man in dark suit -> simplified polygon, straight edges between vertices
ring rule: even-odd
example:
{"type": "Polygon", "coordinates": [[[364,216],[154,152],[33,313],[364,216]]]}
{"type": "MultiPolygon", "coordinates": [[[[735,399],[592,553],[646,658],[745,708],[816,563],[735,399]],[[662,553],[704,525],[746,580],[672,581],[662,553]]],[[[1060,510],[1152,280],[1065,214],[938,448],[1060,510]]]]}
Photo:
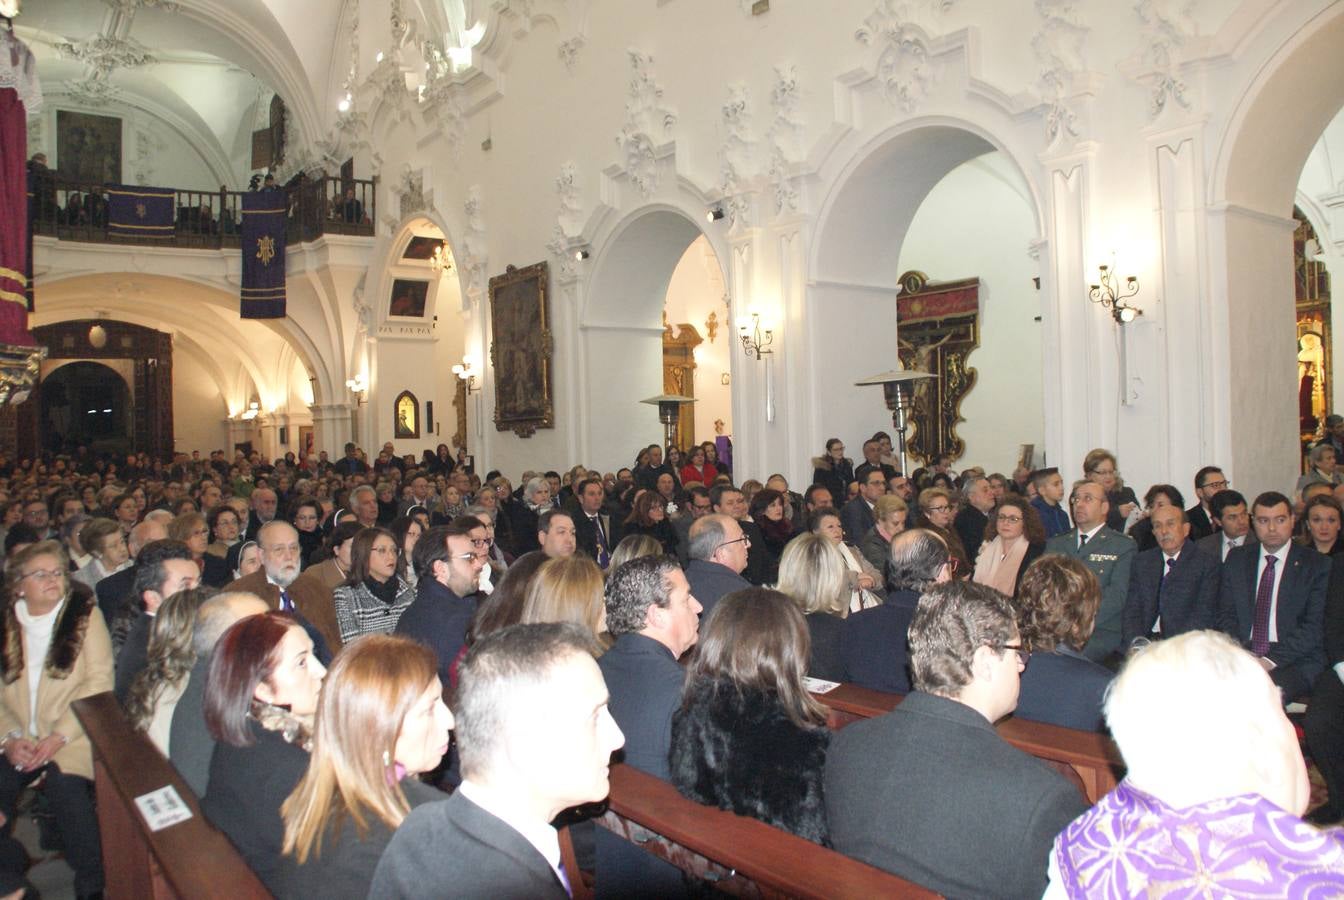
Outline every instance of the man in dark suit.
{"type": "Polygon", "coordinates": [[[875,469],[869,471],[865,478],[859,482],[859,495],[842,507],[840,514],[841,523],[847,542],[858,545],[875,523],[873,507],[879,497],[886,493],[887,482],[881,471],[875,469]]]}
{"type": "Polygon", "coordinates": [[[1149,517],[1158,547],[1135,554],[1122,621],[1122,645],[1128,647],[1138,638],[1157,637],[1168,638],[1189,631],[1216,627],[1219,560],[1199,549],[1190,538],[1191,530],[1184,510],[1177,506],[1164,505],[1154,508],[1149,517]]]}
{"type": "Polygon", "coordinates": [[[1210,502],[1210,518],[1214,529],[1213,533],[1196,541],[1198,548],[1221,561],[1225,561],[1230,550],[1247,542],[1250,528],[1250,516],[1244,496],[1235,490],[1225,489],[1215,494],[1210,502]]]}
{"type": "Polygon", "coordinates": [[[748,588],[752,585],[740,575],[747,565],[750,539],[746,537],[740,523],[727,515],[711,514],[700,518],[691,526],[689,549],[691,561],[685,572],[691,590],[703,608],[703,616],[707,617],[719,599],[731,592],[748,588]]]}
{"type": "Polygon", "coordinates": [[[597,648],[590,633],[574,623],[515,625],[487,636],[474,645],[462,663],[454,712],[463,782],[447,800],[422,805],[405,818],[388,845],[375,871],[369,896],[375,900],[425,897],[426,889],[462,897],[529,897],[568,900],[570,879],[581,875],[563,871],[557,835],[548,825],[563,809],[603,799],[609,793],[608,770],[612,752],[621,747],[624,737],[608,711],[608,691],[593,655],[597,648]]]}
{"type": "Polygon", "coordinates": [[[1079,559],[1097,576],[1101,586],[1102,596],[1092,637],[1083,650],[1084,655],[1095,662],[1116,662],[1119,656],[1111,657],[1121,648],[1123,611],[1127,600],[1131,566],[1135,553],[1135,543],[1129,538],[1105,525],[1110,508],[1104,488],[1092,481],[1078,481],[1073,485],[1070,501],[1075,527],[1070,531],[1048,540],[1046,553],[1059,553],[1079,559]]]}
{"type": "Polygon", "coordinates": [[[256,540],[262,526],[275,519],[278,505],[278,497],[274,491],[266,487],[257,487],[249,497],[250,509],[248,523],[245,536],[246,540],[256,540]]]}
{"type": "MultiPolygon", "coordinates": [[[[617,640],[597,662],[611,693],[608,709],[625,736],[624,761],[632,767],[670,782],[669,757],[672,715],[680,703],[685,673],[677,661],[697,641],[700,607],[681,569],[670,556],[652,556],[632,560],[612,573],[606,587],[607,628],[617,640]]],[[[685,892],[680,871],[603,828],[597,831],[597,895],[601,897],[678,895],[685,892]]]]}
{"type": "Polygon", "coordinates": [[[1025,656],[1010,601],[988,586],[961,582],[935,586],[922,596],[908,632],[915,691],[889,714],[848,726],[833,736],[825,769],[825,801],[834,849],[951,897],[1038,897],[1045,889],[1049,853],[1055,836],[1088,806],[1077,790],[1055,771],[1005,742],[992,725],[1015,709],[1025,656]]]}
{"type": "Polygon", "coordinates": [[[850,615],[843,623],[841,631],[841,652],[846,679],[869,689],[903,694],[911,691],[908,671],[907,632],[921,593],[935,584],[951,581],[949,550],[943,540],[934,532],[922,529],[912,529],[898,534],[892,541],[888,571],[889,592],[884,604],[850,615]]]}
{"type": "Polygon", "coordinates": [[[1323,642],[1323,618],[1331,560],[1313,549],[1290,542],[1295,519],[1289,499],[1277,491],[1259,494],[1252,506],[1252,523],[1258,543],[1231,550],[1223,566],[1218,603],[1218,627],[1236,639],[1259,658],[1288,701],[1307,693],[1326,666],[1323,642]]]}
{"type": "Polygon", "coordinates": [[[450,684],[449,671],[465,642],[466,635],[477,606],[476,598],[481,572],[487,563],[486,530],[482,524],[472,529],[451,525],[431,528],[417,542],[412,554],[417,580],[416,598],[400,617],[394,630],[396,634],[412,638],[434,650],[437,656],[440,680],[446,686],[450,684]]]}
{"type": "Polygon", "coordinates": [[[1344,565],[1334,566],[1328,583],[1326,609],[1324,615],[1324,643],[1328,668],[1318,677],[1304,721],[1304,729],[1311,754],[1327,784],[1328,802],[1308,815],[1308,820],[1319,825],[1338,823],[1344,815],[1344,565]]]}
{"type": "Polygon", "coordinates": [[[186,543],[166,539],[149,543],[142,549],[137,563],[134,589],[139,601],[139,609],[130,625],[125,642],[116,655],[114,693],[120,702],[125,703],[134,679],[145,668],[150,634],[158,609],[167,598],[180,591],[195,588],[199,583],[199,572],[186,543]]]}
{"type": "Polygon", "coordinates": [[[661,447],[656,444],[651,444],[646,448],[648,455],[648,464],[636,467],[632,474],[636,484],[648,490],[656,490],[658,478],[663,474],[671,474],[675,483],[680,484],[679,474],[675,472],[671,466],[663,461],[663,452],[661,447]]]}
{"type": "Polygon", "coordinates": [[[968,476],[963,484],[962,491],[964,503],[954,519],[953,526],[962,542],[970,563],[975,564],[988,524],[988,514],[996,505],[992,486],[988,479],[980,476],[968,476]]]}
{"type": "Polygon", "coordinates": [[[881,442],[874,438],[864,442],[862,446],[864,461],[857,466],[854,471],[855,478],[860,484],[864,483],[869,472],[878,471],[882,473],[884,482],[889,481],[896,473],[894,466],[881,462],[881,442]]]}
{"type": "Polygon", "coordinates": [[[333,655],[342,645],[331,592],[316,579],[300,579],[300,548],[297,530],[286,521],[274,521],[262,526],[258,538],[262,567],[255,572],[232,582],[225,587],[226,592],[240,591],[255,594],[268,604],[269,609],[293,613],[314,643],[314,654],[324,666],[329,664],[333,655]]]}
{"type": "Polygon", "coordinates": [[[1215,466],[1205,466],[1196,473],[1194,480],[1195,492],[1198,503],[1186,512],[1191,528],[1190,538],[1196,542],[1214,533],[1217,527],[1213,520],[1212,498],[1218,493],[1228,489],[1229,484],[1222,470],[1215,466]]]}
{"type": "Polygon", "coordinates": [[[677,537],[677,555],[683,568],[689,565],[690,530],[695,521],[713,512],[713,506],[708,489],[698,485],[692,485],[686,492],[686,503],[681,511],[673,520],[673,527],[677,537]]]}
{"type": "Polygon", "coordinates": [[[604,512],[605,491],[599,478],[587,478],[578,485],[576,491],[578,509],[571,512],[578,551],[592,557],[604,571],[610,563],[611,554],[620,539],[611,517],[604,512]]]}

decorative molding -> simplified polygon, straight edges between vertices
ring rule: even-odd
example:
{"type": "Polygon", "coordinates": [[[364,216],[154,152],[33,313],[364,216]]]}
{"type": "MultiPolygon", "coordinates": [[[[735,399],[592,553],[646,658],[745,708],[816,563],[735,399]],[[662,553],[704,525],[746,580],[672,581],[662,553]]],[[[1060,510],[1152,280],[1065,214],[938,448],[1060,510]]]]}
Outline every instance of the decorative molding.
{"type": "Polygon", "coordinates": [[[63,89],[64,93],[77,103],[92,107],[101,107],[120,98],[122,92],[105,79],[95,76],[91,76],[81,79],[64,82],[63,89]]]}
{"type": "Polygon", "coordinates": [[[399,59],[399,54],[394,52],[384,56],[364,82],[364,86],[373,93],[374,99],[371,108],[375,110],[380,106],[386,106],[393,121],[397,123],[404,122],[410,118],[410,95],[399,59]]]}
{"type": "Polygon", "coordinates": [[[135,68],[156,63],[157,59],[150,54],[147,49],[132,39],[98,34],[79,41],[55,42],[53,48],[63,55],[84,63],[92,69],[95,75],[104,77],[115,68],[135,68]]]}
{"type": "Polygon", "coordinates": [[[554,182],[559,201],[557,220],[552,232],[552,239],[546,244],[556,263],[556,277],[559,282],[570,281],[577,277],[578,269],[573,253],[576,238],[582,234],[582,205],[576,165],[572,160],[561,165],[559,174],[554,182]]]}
{"type": "Polygon", "coordinates": [[[103,0],[113,10],[125,13],[144,8],[159,9],[168,12],[180,12],[180,4],[171,0],[103,0]]]}
{"type": "Polygon", "coordinates": [[[659,179],[655,149],[671,140],[677,117],[675,110],[662,105],[663,89],[654,76],[652,56],[636,49],[628,49],[628,56],[631,67],[625,123],[616,137],[616,141],[622,152],[624,167],[631,181],[646,199],[658,188],[659,179]]]}
{"type": "Polygon", "coordinates": [[[1197,0],[1135,0],[1134,9],[1142,24],[1139,33],[1140,43],[1135,55],[1149,70],[1139,78],[1149,82],[1149,117],[1154,120],[1167,108],[1170,100],[1188,111],[1192,103],[1185,96],[1187,85],[1178,75],[1179,66],[1183,61],[1185,44],[1197,36],[1198,27],[1191,14],[1197,0]]]}
{"type": "Polygon", "coordinates": [[[775,66],[775,82],[771,92],[771,103],[774,115],[768,135],[770,147],[769,177],[774,186],[776,214],[796,213],[799,208],[799,180],[794,171],[802,156],[802,143],[804,128],[801,112],[801,94],[795,65],[790,62],[775,66]]]}
{"type": "Polygon", "coordinates": [[[365,291],[367,272],[361,275],[352,293],[352,306],[356,316],[356,336],[366,336],[370,334],[373,327],[374,311],[372,305],[365,300],[365,291]]]}
{"type": "Polygon", "coordinates": [[[1082,45],[1089,31],[1080,19],[1077,9],[1077,0],[1035,0],[1035,8],[1042,21],[1040,28],[1032,38],[1031,46],[1040,69],[1039,79],[1044,105],[1044,121],[1047,140],[1052,143],[1065,137],[1078,137],[1077,116],[1069,100],[1075,80],[1086,68],[1082,45]]]}
{"type": "Polygon", "coordinates": [[[874,9],[855,32],[855,38],[864,45],[878,48],[878,54],[873,69],[887,99],[907,113],[913,113],[927,96],[935,77],[931,61],[930,32],[938,30],[943,15],[953,4],[955,0],[877,0],[874,9]]]}
{"type": "Polygon", "coordinates": [[[724,127],[724,140],[720,150],[720,189],[724,198],[723,203],[732,227],[751,227],[751,203],[746,195],[747,185],[755,176],[755,147],[758,142],[751,132],[750,96],[746,84],[739,82],[729,85],[727,98],[721,108],[721,116],[724,127]]]}
{"type": "Polygon", "coordinates": [[[432,207],[432,188],[428,193],[424,189],[424,169],[412,169],[408,163],[403,163],[397,184],[393,190],[398,196],[400,216],[403,220],[414,213],[427,210],[432,207]]]}
{"type": "Polygon", "coordinates": [[[135,184],[148,185],[156,183],[154,177],[156,172],[155,161],[162,158],[168,148],[167,142],[146,125],[137,124],[134,130],[133,147],[134,156],[131,160],[131,169],[135,184]]]}
{"type": "Polygon", "coordinates": [[[557,52],[559,57],[569,71],[573,72],[576,66],[579,53],[586,45],[586,37],[580,33],[561,41],[557,47],[557,52]]]}
{"type": "Polygon", "coordinates": [[[463,241],[463,252],[460,263],[462,272],[467,276],[466,294],[474,306],[486,288],[487,250],[487,237],[483,209],[482,188],[478,185],[471,185],[467,191],[463,209],[466,217],[466,231],[463,241]]]}

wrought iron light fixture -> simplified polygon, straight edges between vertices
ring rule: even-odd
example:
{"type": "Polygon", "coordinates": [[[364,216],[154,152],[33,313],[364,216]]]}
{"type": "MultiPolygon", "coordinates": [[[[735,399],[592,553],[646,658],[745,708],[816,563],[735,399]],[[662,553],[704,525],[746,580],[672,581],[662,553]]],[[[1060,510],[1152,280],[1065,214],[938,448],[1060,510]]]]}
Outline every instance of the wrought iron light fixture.
{"type": "Polygon", "coordinates": [[[1137,278],[1133,276],[1126,277],[1122,288],[1119,276],[1115,275],[1107,265],[1100,265],[1100,281],[1090,286],[1089,297],[1092,302],[1099,303],[1110,312],[1115,321],[1120,324],[1128,324],[1143,314],[1142,310],[1125,302],[1134,296],[1139,292],[1140,288],[1137,278]]]}

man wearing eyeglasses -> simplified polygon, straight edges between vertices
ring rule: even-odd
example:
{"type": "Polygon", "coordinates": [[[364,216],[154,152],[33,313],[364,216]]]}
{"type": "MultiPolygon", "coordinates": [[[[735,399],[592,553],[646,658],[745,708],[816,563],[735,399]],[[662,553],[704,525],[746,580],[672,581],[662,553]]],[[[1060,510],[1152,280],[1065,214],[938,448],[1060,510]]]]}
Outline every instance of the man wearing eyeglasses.
{"type": "Polygon", "coordinates": [[[750,542],[738,521],[722,513],[702,516],[693,524],[689,533],[689,552],[691,560],[685,572],[692,593],[702,606],[702,620],[707,617],[720,598],[731,592],[752,586],[740,573],[747,567],[750,542]]]}
{"type": "Polygon", "coordinates": [[[873,468],[859,482],[859,495],[844,505],[841,511],[841,522],[845,535],[846,541],[858,545],[875,523],[873,508],[878,498],[886,493],[887,484],[886,477],[880,469],[873,468]]]}
{"type": "Polygon", "coordinates": [[[1194,479],[1195,493],[1199,503],[1185,512],[1191,528],[1190,539],[1196,541],[1213,534],[1217,527],[1213,524],[1212,499],[1218,492],[1229,489],[1229,483],[1222,470],[1214,466],[1205,466],[1197,472],[1194,479]]]}
{"type": "Polygon", "coordinates": [[[1016,709],[1025,656],[1011,601],[992,588],[974,583],[956,582],[932,587],[921,596],[908,632],[914,691],[890,713],[845,727],[833,736],[825,769],[825,801],[834,849],[949,896],[1037,897],[1044,891],[1049,852],[1056,834],[1087,807],[1080,793],[1058,773],[1001,739],[992,724],[1016,709]]]}
{"type": "Polygon", "coordinates": [[[406,608],[394,629],[394,633],[415,639],[436,652],[440,677],[444,685],[450,684],[449,671],[465,643],[465,636],[476,610],[480,575],[488,560],[488,544],[485,527],[478,524],[474,529],[454,524],[432,528],[423,534],[412,552],[412,559],[418,579],[416,599],[406,608]]]}
{"type": "Polygon", "coordinates": [[[314,642],[314,654],[324,666],[329,665],[333,654],[342,646],[331,590],[315,578],[300,577],[300,548],[297,529],[282,520],[274,520],[262,526],[257,537],[263,567],[226,585],[224,591],[253,593],[265,601],[271,610],[292,613],[314,642]]]}
{"type": "Polygon", "coordinates": [[[1122,637],[1122,617],[1128,594],[1131,569],[1136,550],[1135,541],[1105,525],[1111,508],[1104,487],[1093,481],[1078,481],[1073,485],[1070,501],[1075,526],[1072,530],[1050,539],[1046,546],[1046,553],[1059,553],[1079,559],[1098,577],[1102,594],[1093,635],[1082,651],[1087,658],[1113,667],[1118,664],[1122,637]]]}

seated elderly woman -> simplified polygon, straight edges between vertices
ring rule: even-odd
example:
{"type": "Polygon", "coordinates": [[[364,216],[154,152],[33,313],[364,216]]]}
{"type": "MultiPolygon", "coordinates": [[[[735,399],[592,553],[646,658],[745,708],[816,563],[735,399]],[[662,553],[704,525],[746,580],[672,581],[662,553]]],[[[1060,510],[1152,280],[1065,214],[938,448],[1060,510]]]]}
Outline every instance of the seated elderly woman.
{"type": "Polygon", "coordinates": [[[976,560],[972,580],[992,587],[1009,597],[1015,596],[1018,585],[1028,566],[1044,552],[1046,535],[1037,512],[1026,499],[1015,495],[1007,495],[989,515],[982,544],[976,560]]]}
{"type": "Polygon", "coordinates": [[[690,665],[681,705],[673,715],[669,760],[673,784],[688,798],[763,821],[823,845],[828,842],[822,778],[829,738],[824,708],[804,689],[803,681],[810,651],[810,636],[802,613],[792,599],[774,590],[751,588],[727,594],[715,606],[700,629],[699,648],[690,665]]]}
{"type": "Polygon", "coordinates": [[[207,793],[201,802],[202,813],[232,841],[247,863],[272,892],[276,893],[284,832],[280,809],[308,768],[312,726],[325,669],[313,654],[313,643],[299,622],[285,614],[272,612],[240,619],[221,636],[212,653],[203,706],[205,723],[216,744],[210,767],[207,793]]]}
{"type": "Polygon", "coordinates": [[[908,509],[906,502],[900,497],[893,494],[880,495],[873,506],[874,525],[863,537],[860,543],[860,549],[865,559],[879,572],[885,573],[890,553],[890,541],[906,528],[908,509]]]}
{"type": "Polygon", "coordinates": [[[1310,484],[1322,483],[1334,487],[1344,482],[1344,478],[1337,468],[1338,462],[1334,447],[1329,443],[1321,443],[1312,448],[1308,455],[1309,466],[1306,473],[1298,478],[1295,488],[1295,493],[1300,494],[1310,484]]]}
{"type": "Polygon", "coordinates": [[[824,508],[815,511],[809,520],[809,531],[829,539],[840,553],[850,574],[849,579],[851,591],[849,609],[854,612],[880,605],[882,601],[880,593],[883,587],[883,577],[882,570],[875,569],[857,548],[845,542],[842,524],[837,509],[824,508]]]}
{"type": "Polygon", "coordinates": [[[123,570],[131,565],[126,538],[119,525],[111,519],[95,518],[87,523],[81,533],[81,542],[91,558],[88,563],[73,574],[72,578],[92,589],[96,587],[97,582],[110,575],[123,570]]]}
{"type": "Polygon", "coordinates": [[[126,701],[126,714],[133,727],[145,733],[166,757],[170,755],[169,740],[173,714],[187,683],[196,660],[193,637],[197,614],[202,604],[215,593],[213,589],[199,587],[177,592],[162,602],[153,618],[145,666],[132,682],[126,701]]]}
{"type": "Polygon", "coordinates": [[[1018,625],[1024,649],[1030,652],[1029,662],[1021,677],[1016,717],[1082,730],[1103,731],[1102,704],[1112,671],[1083,657],[1081,651],[1092,634],[1100,601],[1100,585],[1095,575],[1080,560],[1057,554],[1046,554],[1031,564],[1022,577],[1018,597],[1018,625]]]}
{"type": "Polygon", "coordinates": [[[785,546],[779,569],[778,590],[793,599],[804,613],[810,636],[811,646],[806,674],[812,677],[836,681],[846,680],[841,641],[844,620],[850,611],[851,585],[850,573],[836,544],[822,534],[804,533],[785,546]]]}
{"type": "Polygon", "coordinates": [[[953,561],[952,572],[954,578],[969,578],[973,571],[966,549],[953,524],[957,509],[953,491],[940,485],[920,490],[917,501],[919,510],[914,523],[915,527],[932,531],[940,536],[947,545],[953,561]]]}
{"type": "Polygon", "coordinates": [[[444,701],[434,652],[409,638],[375,635],[354,643],[339,654],[327,676],[315,721],[311,756],[306,774],[280,809],[286,829],[276,895],[281,898],[367,898],[373,873],[390,838],[411,809],[448,796],[419,780],[418,776],[437,767],[448,749],[453,718],[444,701]]]}
{"type": "Polygon", "coordinates": [[[343,645],[365,634],[393,632],[400,616],[415,599],[415,590],[397,574],[399,555],[396,539],[392,533],[380,527],[362,529],[353,540],[350,571],[345,583],[333,590],[333,603],[343,645]]]}
{"type": "Polygon", "coordinates": [[[1294,728],[1283,713],[1280,693],[1257,660],[1224,634],[1196,630],[1140,649],[1127,663],[1106,698],[1106,720],[1128,768],[1123,782],[1058,835],[1050,859],[1048,897],[1097,897],[1176,896],[1187,885],[1191,896],[1248,896],[1307,897],[1336,895],[1344,881],[1344,830],[1318,831],[1300,818],[1309,800],[1307,773],[1294,728]]]}
{"type": "Polygon", "coordinates": [[[113,660],[109,633],[90,590],[69,581],[67,556],[57,541],[39,541],[11,555],[5,563],[5,604],[0,672],[4,679],[0,691],[0,750],[7,764],[0,766],[0,812],[8,823],[15,822],[19,797],[25,787],[45,775],[45,793],[63,843],[65,859],[75,871],[75,892],[81,896],[99,894],[104,886],[99,829],[94,808],[92,747],[70,704],[75,700],[113,689],[113,660]]]}

